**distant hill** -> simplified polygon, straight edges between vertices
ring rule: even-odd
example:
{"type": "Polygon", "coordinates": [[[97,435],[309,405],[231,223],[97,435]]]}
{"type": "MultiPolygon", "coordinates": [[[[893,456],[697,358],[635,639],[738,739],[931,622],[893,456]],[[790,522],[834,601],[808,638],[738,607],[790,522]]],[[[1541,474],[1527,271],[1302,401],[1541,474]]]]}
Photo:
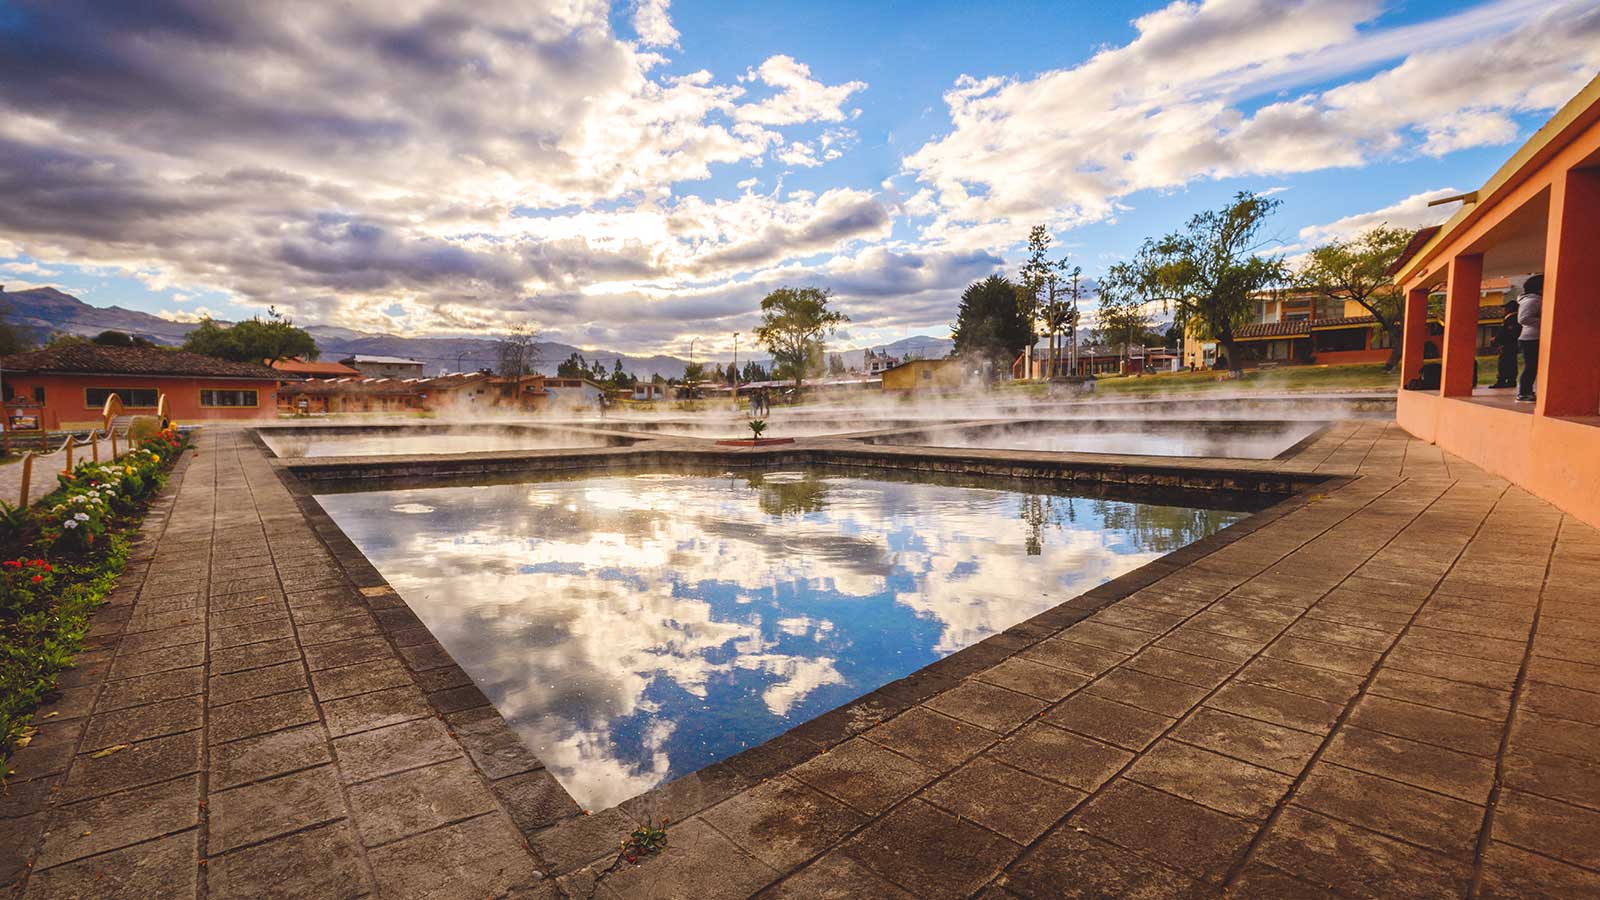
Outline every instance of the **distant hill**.
{"type": "MultiPolygon", "coordinates": [[[[0,316],[28,331],[34,339],[42,342],[57,331],[89,337],[108,329],[145,337],[156,343],[171,346],[180,345],[194,324],[175,322],[143,312],[115,306],[97,308],[51,286],[17,291],[0,291],[0,316]]],[[[497,357],[494,338],[440,337],[410,337],[357,331],[345,328],[315,325],[306,328],[316,339],[324,358],[337,359],[356,354],[399,356],[417,359],[427,364],[427,372],[468,371],[494,367],[497,357]]],[[[550,374],[575,351],[591,362],[598,360],[609,370],[620,356],[624,370],[644,379],[660,373],[663,377],[681,377],[688,360],[668,355],[637,356],[606,350],[585,350],[559,342],[542,342],[537,345],[541,370],[550,374]]],[[[873,348],[885,350],[896,356],[943,357],[953,344],[947,339],[916,336],[873,348]]],[[[860,366],[864,350],[839,351],[848,366],[860,366]]],[[[764,366],[770,360],[756,357],[764,366]]],[[[741,364],[750,357],[741,354],[741,364]]]]}

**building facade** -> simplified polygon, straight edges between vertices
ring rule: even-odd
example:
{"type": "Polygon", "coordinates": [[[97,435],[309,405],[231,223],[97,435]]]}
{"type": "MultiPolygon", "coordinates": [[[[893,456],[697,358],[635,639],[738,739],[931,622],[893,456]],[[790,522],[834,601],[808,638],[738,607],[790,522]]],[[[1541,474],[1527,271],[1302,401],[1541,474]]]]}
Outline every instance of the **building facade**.
{"type": "Polygon", "coordinates": [[[1436,390],[1399,390],[1396,420],[1405,430],[1510,481],[1588,523],[1600,527],[1600,369],[1595,348],[1600,347],[1600,254],[1595,251],[1600,232],[1600,77],[1561,109],[1481,187],[1461,197],[1463,207],[1440,227],[1420,234],[1394,268],[1394,283],[1405,291],[1405,322],[1401,385],[1415,379],[1423,368],[1431,297],[1443,295],[1443,334],[1432,338],[1442,349],[1440,387],[1436,390]],[[1512,389],[1477,388],[1473,374],[1483,285],[1493,278],[1520,277],[1543,274],[1534,403],[1516,402],[1512,389]]]}
{"type": "Polygon", "coordinates": [[[960,360],[947,358],[911,360],[882,372],[882,390],[900,392],[952,390],[960,388],[964,381],[964,371],[960,360]]]}
{"type": "MultiPolygon", "coordinates": [[[[1326,365],[1386,362],[1393,353],[1388,333],[1378,327],[1377,320],[1355,301],[1333,301],[1307,294],[1268,292],[1256,298],[1254,319],[1235,330],[1235,342],[1244,356],[1243,365],[1312,363],[1326,365]]],[[[1481,286],[1478,340],[1479,352],[1490,353],[1490,340],[1502,317],[1500,306],[1514,287],[1507,278],[1488,280],[1481,286]]],[[[1186,331],[1181,363],[1185,368],[1208,369],[1216,365],[1220,344],[1213,340],[1201,340],[1192,329],[1186,331]]]]}
{"type": "Polygon", "coordinates": [[[108,395],[116,392],[128,413],[155,415],[159,396],[166,394],[170,416],[179,421],[264,418],[277,415],[279,382],[298,379],[255,363],[238,363],[166,348],[114,347],[81,342],[0,358],[0,386],[7,408],[7,421],[24,408],[46,429],[78,428],[98,421],[108,395]]]}
{"type": "Polygon", "coordinates": [[[424,376],[425,363],[418,360],[398,357],[358,354],[339,360],[340,364],[354,369],[364,377],[373,378],[419,378],[424,376]]]}

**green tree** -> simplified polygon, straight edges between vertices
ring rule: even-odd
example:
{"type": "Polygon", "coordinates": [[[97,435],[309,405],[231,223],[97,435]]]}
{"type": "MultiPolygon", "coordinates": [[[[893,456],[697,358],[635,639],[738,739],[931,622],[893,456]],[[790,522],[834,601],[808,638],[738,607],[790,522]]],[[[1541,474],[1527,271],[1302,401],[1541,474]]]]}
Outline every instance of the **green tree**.
{"type": "Polygon", "coordinates": [[[1261,254],[1268,242],[1260,235],[1266,220],[1282,201],[1248,192],[1239,192],[1227,206],[1193,215],[1182,230],[1144,242],[1136,256],[1120,273],[1127,283],[1112,288],[1125,291],[1144,302],[1158,301],[1173,312],[1177,323],[1201,337],[1218,341],[1231,370],[1243,367],[1234,336],[1237,328],[1250,319],[1256,293],[1283,281],[1287,273],[1281,258],[1261,254]]]}
{"type": "Polygon", "coordinates": [[[93,343],[103,346],[150,348],[156,346],[153,342],[144,337],[113,330],[107,330],[101,332],[91,339],[93,343]]]}
{"type": "Polygon", "coordinates": [[[1019,280],[1017,284],[1019,312],[1027,324],[1028,332],[1027,346],[1032,346],[1038,338],[1036,324],[1043,301],[1041,295],[1045,290],[1055,264],[1048,259],[1049,247],[1052,239],[1046,226],[1041,224],[1031,228],[1027,244],[1027,256],[1019,271],[1019,280]]]}
{"type": "Polygon", "coordinates": [[[847,367],[841,355],[837,353],[829,354],[828,361],[828,374],[835,377],[846,375],[848,371],[847,367]]]}
{"type": "Polygon", "coordinates": [[[34,343],[25,330],[11,323],[5,315],[8,310],[4,306],[0,306],[0,356],[7,356],[28,351],[34,349],[34,343]]]}
{"type": "Polygon", "coordinates": [[[762,322],[755,330],[756,339],[772,354],[775,370],[781,375],[794,378],[797,390],[806,377],[821,369],[825,348],[824,339],[840,325],[849,321],[847,316],[831,307],[831,290],[812,287],[793,288],[781,287],[766,296],[761,303],[762,322]]]}
{"type": "Polygon", "coordinates": [[[706,372],[704,364],[699,362],[691,362],[686,365],[683,378],[684,383],[699,383],[706,380],[706,372]]]}
{"type": "Polygon", "coordinates": [[[1135,288],[1137,282],[1128,263],[1120,263],[1111,267],[1106,277],[1100,283],[1098,307],[1096,313],[1096,326],[1098,340],[1106,345],[1120,347],[1123,361],[1128,359],[1131,346],[1135,343],[1143,343],[1150,332],[1151,318],[1140,294],[1135,288]]]}
{"type": "Polygon", "coordinates": [[[1411,232],[1381,224],[1348,241],[1336,240],[1313,249],[1294,275],[1293,283],[1296,288],[1330,300],[1357,303],[1377,320],[1375,327],[1388,334],[1391,350],[1385,369],[1392,372],[1399,363],[1402,346],[1403,312],[1402,293],[1386,273],[1410,240],[1411,232]]]}
{"type": "Polygon", "coordinates": [[[1070,265],[1068,258],[1064,256],[1051,266],[1045,277],[1046,298],[1039,308],[1039,319],[1044,325],[1049,338],[1050,356],[1049,377],[1059,376],[1061,372],[1061,357],[1063,353],[1063,334],[1070,330],[1071,340],[1075,345],[1078,316],[1077,305],[1081,267],[1070,265]]]}
{"type": "Polygon", "coordinates": [[[207,317],[187,335],[181,349],[191,352],[239,362],[271,363],[290,358],[316,359],[320,352],[313,337],[305,330],[294,325],[292,320],[270,307],[266,320],[256,317],[227,327],[207,317]]]}
{"type": "Polygon", "coordinates": [[[636,383],[637,379],[623,370],[620,356],[615,361],[609,380],[612,387],[620,389],[630,388],[636,383]]]}
{"type": "Polygon", "coordinates": [[[952,328],[955,355],[986,363],[992,373],[1005,370],[1032,338],[1032,332],[1023,309],[1024,304],[1018,287],[1002,275],[992,275],[987,278],[969,285],[961,296],[956,320],[952,328]]]}
{"type": "Polygon", "coordinates": [[[579,352],[573,352],[566,360],[558,364],[556,375],[561,378],[584,378],[588,376],[588,364],[585,358],[579,352]]]}

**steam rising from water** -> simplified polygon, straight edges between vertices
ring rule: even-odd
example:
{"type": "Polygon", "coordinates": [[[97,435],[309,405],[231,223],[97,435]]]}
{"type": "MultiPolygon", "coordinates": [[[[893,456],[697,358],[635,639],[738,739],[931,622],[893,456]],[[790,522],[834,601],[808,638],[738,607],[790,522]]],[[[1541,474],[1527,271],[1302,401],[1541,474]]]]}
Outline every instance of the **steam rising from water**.
{"type": "MultiPolygon", "coordinates": [[[[1268,458],[1306,434],[1290,423],[1322,423],[1353,418],[1391,419],[1394,399],[1388,392],[1263,396],[1256,394],[1217,396],[1212,394],[1141,397],[1030,398],[1014,391],[973,390],[945,396],[857,391],[798,406],[776,405],[766,419],[766,437],[815,437],[922,428],[957,423],[1016,423],[1017,427],[960,439],[952,432],[893,442],[947,447],[1268,458]],[[1173,419],[1247,423],[1251,428],[1223,442],[1221,430],[1175,429],[1168,424],[1173,419]],[[1264,436],[1256,426],[1269,423],[1276,436],[1264,436]]],[[[616,406],[602,413],[598,407],[567,406],[536,413],[461,402],[420,419],[413,414],[342,416],[325,421],[334,426],[406,422],[428,433],[332,436],[316,434],[314,423],[297,432],[265,430],[269,444],[281,456],[442,453],[496,450],[546,450],[604,445],[604,439],[578,431],[543,431],[522,426],[569,426],[627,434],[712,439],[750,437],[748,409],[735,410],[729,397],[695,401],[616,406]]]]}

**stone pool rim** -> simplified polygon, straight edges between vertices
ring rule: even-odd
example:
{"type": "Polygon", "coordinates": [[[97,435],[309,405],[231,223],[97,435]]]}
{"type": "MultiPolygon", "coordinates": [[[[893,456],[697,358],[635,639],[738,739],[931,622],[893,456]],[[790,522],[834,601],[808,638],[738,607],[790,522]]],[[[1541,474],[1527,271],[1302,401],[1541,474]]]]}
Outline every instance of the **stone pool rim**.
{"type": "MultiPolygon", "coordinates": [[[[607,810],[583,811],[560,784],[549,779],[571,813],[523,832],[557,877],[615,855],[617,840],[643,817],[680,821],[820,755],[851,738],[1112,605],[1151,584],[1313,502],[1318,493],[1351,483],[1353,477],[1263,466],[1229,469],[1210,459],[1205,465],[1150,465],[1151,456],[1087,461],[1065,457],[1100,457],[1096,454],[1011,453],[961,450],[954,453],[895,453],[876,460],[874,466],[911,471],[1161,486],[1169,479],[1191,482],[1171,486],[1231,493],[1268,493],[1273,503],[1215,532],[798,725],[761,744],[663,784],[607,810]],[[971,471],[963,462],[992,465],[1004,471],[971,471]],[[1233,480],[1256,489],[1219,486],[1233,480]]],[[[371,600],[379,598],[406,616],[376,616],[384,638],[409,660],[408,650],[439,654],[446,662],[430,671],[462,671],[397,592],[315,499],[316,484],[336,470],[372,471],[373,488],[411,468],[410,475],[445,474],[453,457],[323,458],[343,462],[319,466],[275,458],[253,428],[250,438],[267,453],[280,480],[348,578],[371,600]],[[428,637],[422,644],[401,645],[399,640],[420,628],[428,637]]],[[[572,457],[568,465],[521,468],[520,472],[614,472],[702,465],[770,468],[836,464],[861,457],[860,442],[805,439],[783,448],[724,448],[708,453],[704,439],[661,439],[618,450],[469,454],[468,467],[572,457]]],[[[451,728],[469,728],[483,742],[544,765],[469,679],[466,684],[427,693],[429,708],[451,728]]],[[[484,781],[517,823],[537,819],[551,801],[514,790],[513,778],[494,779],[484,770],[484,781]]],[[[481,772],[487,764],[474,754],[481,772]]]]}

